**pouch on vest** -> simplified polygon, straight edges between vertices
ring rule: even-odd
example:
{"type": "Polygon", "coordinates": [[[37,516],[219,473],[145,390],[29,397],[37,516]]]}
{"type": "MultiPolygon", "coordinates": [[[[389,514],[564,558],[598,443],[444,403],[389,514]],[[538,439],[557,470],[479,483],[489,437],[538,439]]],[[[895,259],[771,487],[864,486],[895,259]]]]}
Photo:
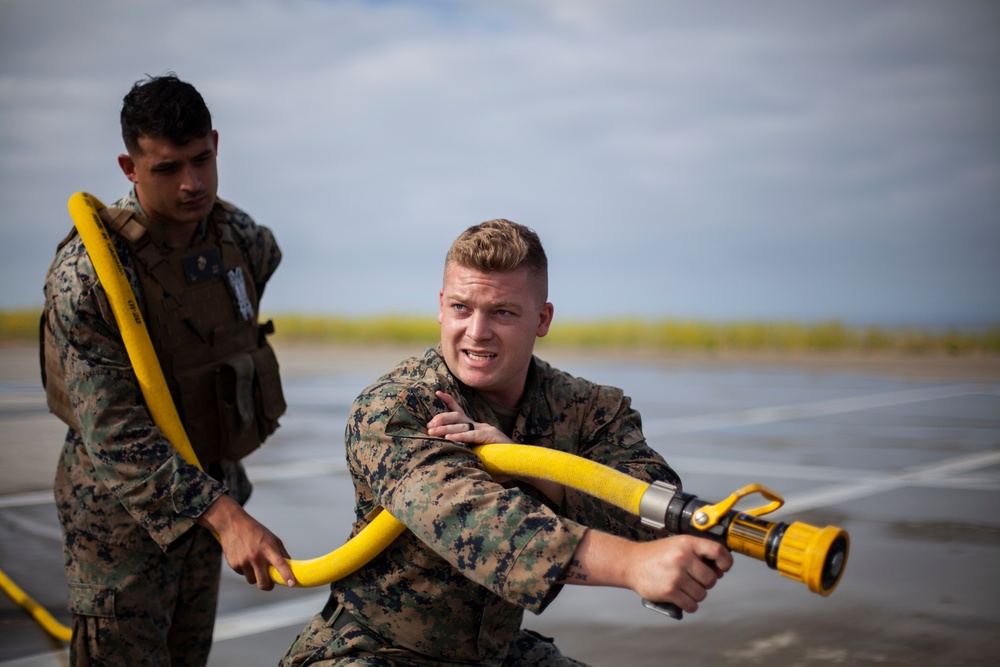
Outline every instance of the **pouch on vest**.
{"type": "Polygon", "coordinates": [[[287,405],[283,395],[278,362],[273,350],[267,340],[262,340],[261,345],[250,353],[254,359],[255,373],[255,389],[254,393],[256,418],[259,435],[262,441],[273,433],[279,425],[278,419],[287,411],[287,405]]]}
{"type": "Polygon", "coordinates": [[[281,387],[277,360],[270,346],[266,344],[248,353],[242,353],[226,359],[219,367],[216,373],[216,397],[219,413],[221,458],[238,461],[256,449],[278,427],[278,418],[287,410],[281,387]]]}
{"type": "Polygon", "coordinates": [[[253,394],[255,369],[253,357],[248,353],[242,353],[226,359],[216,370],[216,394],[219,420],[222,454],[223,459],[239,460],[258,447],[262,439],[258,436],[255,416],[255,407],[253,394]]]}
{"type": "Polygon", "coordinates": [[[47,406],[51,412],[75,431],[79,432],[80,425],[72,409],[67,384],[59,364],[59,354],[54,342],[54,338],[48,324],[48,313],[46,309],[41,315],[39,332],[41,381],[46,393],[47,406]]]}

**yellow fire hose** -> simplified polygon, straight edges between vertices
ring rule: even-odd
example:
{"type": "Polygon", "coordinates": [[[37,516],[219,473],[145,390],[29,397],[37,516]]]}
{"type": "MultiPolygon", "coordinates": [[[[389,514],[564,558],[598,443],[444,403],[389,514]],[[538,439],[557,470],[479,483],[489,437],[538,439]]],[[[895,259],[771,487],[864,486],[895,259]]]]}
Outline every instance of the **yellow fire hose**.
{"type": "Polygon", "coordinates": [[[31,615],[41,627],[53,637],[67,643],[71,640],[72,632],[70,628],[62,624],[51,615],[48,611],[29,596],[8,577],[4,572],[0,569],[0,586],[13,602],[21,607],[31,615]]]}
{"type": "MultiPolygon", "coordinates": [[[[838,584],[846,564],[848,545],[847,532],[831,526],[821,529],[799,522],[790,524],[768,522],[757,518],[781,506],[781,497],[760,485],[747,486],[714,506],[663,483],[650,484],[593,461],[559,451],[521,445],[493,444],[472,447],[489,473],[552,481],[569,486],[642,517],[644,522],[677,533],[694,534],[718,541],[731,549],[766,562],[784,576],[804,583],[814,592],[828,596],[838,584]],[[740,513],[732,508],[738,500],[757,491],[772,502],[766,506],[740,513]]],[[[182,426],[127,277],[98,212],[104,205],[87,193],[77,193],[69,200],[69,211],[107,294],[129,356],[154,422],[188,463],[201,467],[182,426]]],[[[349,575],[377,555],[405,530],[405,526],[383,510],[358,535],[333,552],[312,560],[288,560],[298,585],[308,587],[325,585],[349,575]]],[[[66,642],[71,633],[0,572],[0,583],[11,598],[32,614],[47,632],[66,642]]],[[[275,568],[270,568],[271,577],[277,584],[285,585],[275,568]]],[[[679,614],[650,603],[651,607],[680,618],[679,614]]]]}

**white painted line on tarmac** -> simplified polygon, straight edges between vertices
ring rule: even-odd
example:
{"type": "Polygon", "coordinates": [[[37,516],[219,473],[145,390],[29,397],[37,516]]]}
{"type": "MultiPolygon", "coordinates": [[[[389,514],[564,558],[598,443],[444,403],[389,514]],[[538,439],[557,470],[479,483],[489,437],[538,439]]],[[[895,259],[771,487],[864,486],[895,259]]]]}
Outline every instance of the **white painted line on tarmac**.
{"type": "Polygon", "coordinates": [[[688,474],[696,473],[726,476],[753,477],[765,477],[770,478],[836,482],[872,478],[883,478],[883,474],[866,470],[835,467],[789,464],[744,460],[720,459],[705,457],[670,456],[666,457],[671,467],[678,472],[683,480],[688,474]]]}
{"type": "MultiPolygon", "coordinates": [[[[347,471],[346,462],[342,460],[324,459],[304,459],[300,460],[247,466],[247,473],[253,483],[266,482],[297,479],[343,473],[347,471]]],[[[29,492],[0,496],[0,509],[40,505],[55,502],[52,490],[29,492]]]]}
{"type": "Polygon", "coordinates": [[[0,509],[37,505],[49,503],[54,503],[54,497],[52,489],[46,491],[30,492],[0,496],[0,509]]]}
{"type": "MultiPolygon", "coordinates": [[[[298,625],[304,626],[307,621],[324,607],[329,595],[328,589],[323,592],[305,596],[300,596],[293,600],[268,604],[244,611],[232,612],[218,615],[213,636],[213,643],[227,641],[286,627],[298,625]]],[[[64,667],[68,664],[68,649],[60,649],[13,660],[0,662],[0,667],[64,667]]]]}
{"type": "Polygon", "coordinates": [[[342,473],[347,471],[346,461],[342,459],[303,459],[276,463],[246,466],[247,474],[252,482],[273,481],[295,479],[342,473]]]}
{"type": "Polygon", "coordinates": [[[797,420],[906,404],[946,399],[971,394],[998,394],[1000,390],[989,386],[964,384],[934,387],[850,397],[782,406],[756,408],[684,417],[643,420],[643,432],[647,439],[660,436],[797,420]]]}
{"type": "Polygon", "coordinates": [[[213,638],[215,643],[261,633],[280,628],[297,625],[304,626],[307,621],[322,610],[330,594],[328,587],[324,587],[323,592],[312,595],[298,597],[293,600],[267,604],[245,611],[227,613],[217,618],[213,638]]]}
{"type": "Polygon", "coordinates": [[[2,662],[0,662],[0,667],[67,667],[69,664],[69,654],[68,649],[62,649],[2,662]]]}
{"type": "MultiPolygon", "coordinates": [[[[806,481],[866,483],[877,484],[895,478],[899,473],[873,471],[869,470],[822,466],[802,465],[755,461],[722,460],[705,457],[687,457],[669,456],[669,463],[680,475],[683,480],[692,473],[758,479],[762,478],[799,480],[806,481]]],[[[951,468],[942,470],[951,474],[916,477],[907,481],[907,486],[914,486],[971,490],[989,490],[1000,491],[1000,474],[996,473],[973,476],[964,475],[960,477],[952,475],[968,472],[955,464],[950,462],[951,468]]],[[[986,467],[977,465],[969,470],[986,467]]],[[[985,456],[973,453],[972,457],[985,456]]],[[[946,462],[939,462],[942,467],[946,462]]],[[[946,459],[951,462],[957,459],[946,459]]]]}
{"type": "Polygon", "coordinates": [[[951,475],[960,474],[1000,464],[1000,449],[960,456],[932,463],[911,467],[877,480],[859,480],[848,484],[831,486],[808,493],[786,497],[785,506],[768,516],[777,516],[830,506],[882,493],[904,487],[921,485],[926,482],[934,482],[948,479],[951,475]]]}

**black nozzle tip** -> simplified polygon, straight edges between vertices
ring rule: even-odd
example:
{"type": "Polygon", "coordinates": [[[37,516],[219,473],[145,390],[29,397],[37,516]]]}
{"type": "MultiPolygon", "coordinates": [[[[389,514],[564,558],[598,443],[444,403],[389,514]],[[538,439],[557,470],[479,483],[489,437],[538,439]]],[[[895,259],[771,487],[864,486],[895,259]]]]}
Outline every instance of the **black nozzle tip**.
{"type": "Polygon", "coordinates": [[[823,566],[821,577],[821,586],[824,591],[830,591],[837,585],[846,565],[849,545],[846,534],[841,534],[834,539],[827,553],[823,566]]]}

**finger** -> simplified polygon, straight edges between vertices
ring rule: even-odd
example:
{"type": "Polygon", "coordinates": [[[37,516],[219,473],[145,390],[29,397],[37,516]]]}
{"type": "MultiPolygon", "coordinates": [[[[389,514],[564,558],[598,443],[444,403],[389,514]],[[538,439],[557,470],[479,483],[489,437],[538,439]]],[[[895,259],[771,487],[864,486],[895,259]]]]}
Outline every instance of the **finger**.
{"type": "Polygon", "coordinates": [[[707,596],[707,590],[702,584],[693,578],[689,577],[679,584],[680,591],[697,607],[698,602],[705,600],[707,596]]]}
{"type": "Polygon", "coordinates": [[[269,555],[271,551],[265,544],[253,557],[251,561],[254,577],[254,581],[258,589],[266,591],[274,588],[274,581],[270,575],[269,570],[271,563],[271,559],[269,555]]]}
{"type": "Polygon", "coordinates": [[[428,429],[437,428],[465,422],[466,418],[464,414],[460,412],[450,411],[437,414],[428,421],[426,425],[428,429]]]}
{"type": "Polygon", "coordinates": [[[276,558],[270,562],[272,566],[276,569],[288,588],[292,588],[297,584],[289,562],[287,561],[287,552],[284,557],[276,558]]]}
{"type": "Polygon", "coordinates": [[[689,571],[690,575],[694,578],[696,582],[702,586],[707,590],[712,589],[720,578],[724,575],[724,570],[713,561],[703,557],[699,562],[693,563],[689,571]]]}
{"type": "Polygon", "coordinates": [[[695,597],[691,595],[685,587],[679,584],[666,601],[675,604],[686,612],[695,613],[699,606],[698,601],[695,597]]]}
{"type": "Polygon", "coordinates": [[[733,558],[731,553],[727,548],[720,544],[707,540],[699,539],[694,542],[695,552],[701,559],[715,568],[724,572],[729,570],[732,566],[733,562],[733,558]]]}
{"type": "Polygon", "coordinates": [[[268,574],[267,570],[267,566],[262,566],[261,571],[257,575],[257,586],[259,590],[268,591],[272,590],[274,587],[274,582],[268,574]]]}
{"type": "Polygon", "coordinates": [[[443,391],[436,391],[435,394],[445,405],[448,410],[451,411],[461,412],[461,409],[456,400],[449,394],[443,391]]]}

